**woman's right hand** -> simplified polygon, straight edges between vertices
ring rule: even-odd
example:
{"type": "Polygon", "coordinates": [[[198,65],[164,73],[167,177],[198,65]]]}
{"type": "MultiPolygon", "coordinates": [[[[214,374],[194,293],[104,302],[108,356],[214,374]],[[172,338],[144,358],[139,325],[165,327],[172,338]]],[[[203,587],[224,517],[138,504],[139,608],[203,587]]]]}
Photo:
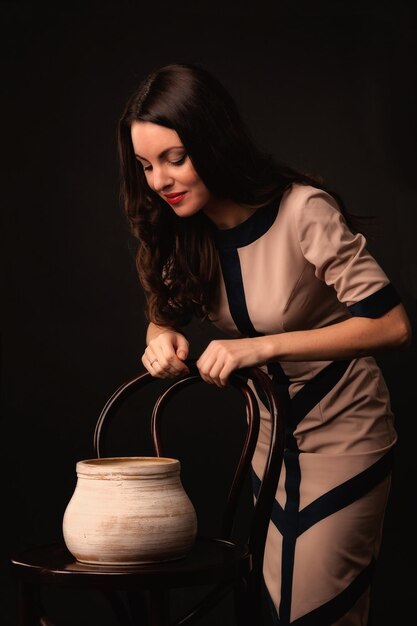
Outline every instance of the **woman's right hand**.
{"type": "Polygon", "coordinates": [[[144,366],[151,375],[158,378],[172,378],[189,373],[189,369],[183,361],[188,357],[189,349],[189,344],[185,336],[178,332],[173,330],[165,330],[153,337],[149,342],[142,357],[142,362],[144,366]]]}

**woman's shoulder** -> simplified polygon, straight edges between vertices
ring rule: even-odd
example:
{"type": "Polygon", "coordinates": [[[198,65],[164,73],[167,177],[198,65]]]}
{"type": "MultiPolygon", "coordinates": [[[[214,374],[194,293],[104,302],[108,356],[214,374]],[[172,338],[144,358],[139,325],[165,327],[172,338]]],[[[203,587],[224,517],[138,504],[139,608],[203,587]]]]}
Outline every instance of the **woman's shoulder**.
{"type": "Polygon", "coordinates": [[[309,184],[299,183],[292,183],[286,190],[283,195],[280,205],[280,212],[282,216],[286,215],[289,219],[293,219],[297,222],[324,220],[337,215],[337,219],[343,219],[341,208],[336,199],[327,191],[321,188],[309,184]]]}
{"type": "Polygon", "coordinates": [[[340,236],[353,237],[353,234],[349,228],[343,211],[336,198],[329,192],[313,185],[300,183],[293,183],[287,189],[283,195],[279,210],[280,226],[285,228],[290,236],[294,236],[300,243],[311,240],[318,240],[326,233],[332,232],[340,236]]]}
{"type": "Polygon", "coordinates": [[[289,206],[296,208],[303,208],[316,202],[329,204],[335,208],[339,208],[336,199],[328,192],[322,188],[313,186],[314,185],[295,182],[290,185],[283,194],[283,201],[289,206]]]}

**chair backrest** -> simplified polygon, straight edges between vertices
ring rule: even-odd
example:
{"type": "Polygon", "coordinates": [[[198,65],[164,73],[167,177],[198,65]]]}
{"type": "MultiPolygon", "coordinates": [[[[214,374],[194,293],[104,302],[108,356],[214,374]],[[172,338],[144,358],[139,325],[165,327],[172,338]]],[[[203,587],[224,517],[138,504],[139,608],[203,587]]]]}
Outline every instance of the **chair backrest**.
{"type": "MultiPolygon", "coordinates": [[[[258,403],[252,388],[248,384],[248,380],[253,381],[257,388],[262,390],[269,406],[271,425],[271,436],[268,455],[259,491],[257,495],[250,523],[248,542],[252,556],[254,573],[261,574],[266,538],[281,468],[284,445],[285,419],[282,402],[268,375],[261,369],[254,367],[236,370],[229,378],[230,384],[241,392],[245,400],[247,413],[247,429],[239,460],[235,470],[223,518],[223,539],[231,539],[237,510],[243,490],[244,484],[249,474],[259,432],[260,419],[258,403]]],[[[121,385],[112,395],[103,408],[96,423],[93,443],[97,457],[105,456],[104,446],[109,426],[121,406],[130,396],[155,380],[148,372],[144,371],[121,385]]],[[[190,371],[188,375],[172,381],[156,400],[150,420],[152,440],[156,456],[164,456],[162,448],[162,425],[164,410],[171,398],[181,390],[190,385],[203,381],[195,365],[195,361],[186,361],[190,371]]]]}

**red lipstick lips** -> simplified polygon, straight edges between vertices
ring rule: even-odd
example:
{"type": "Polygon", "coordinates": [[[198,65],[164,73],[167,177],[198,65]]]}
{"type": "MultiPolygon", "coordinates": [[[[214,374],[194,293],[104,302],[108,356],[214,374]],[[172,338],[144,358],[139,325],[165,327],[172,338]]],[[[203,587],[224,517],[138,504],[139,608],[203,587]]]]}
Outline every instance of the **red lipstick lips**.
{"type": "Polygon", "coordinates": [[[187,192],[180,192],[182,193],[178,193],[164,194],[164,195],[169,204],[173,205],[177,204],[182,201],[182,200],[185,196],[187,192]]]}

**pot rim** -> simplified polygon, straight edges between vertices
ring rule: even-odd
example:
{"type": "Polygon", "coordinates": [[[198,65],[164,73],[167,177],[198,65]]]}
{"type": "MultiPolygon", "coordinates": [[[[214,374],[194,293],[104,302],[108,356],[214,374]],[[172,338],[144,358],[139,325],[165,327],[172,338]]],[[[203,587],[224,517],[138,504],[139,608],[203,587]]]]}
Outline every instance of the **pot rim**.
{"type": "Polygon", "coordinates": [[[117,457],[104,457],[85,459],[81,460],[76,463],[76,471],[78,476],[103,476],[110,477],[114,474],[115,476],[144,476],[177,473],[180,469],[180,463],[178,459],[168,457],[146,456],[121,456],[117,457]]]}

